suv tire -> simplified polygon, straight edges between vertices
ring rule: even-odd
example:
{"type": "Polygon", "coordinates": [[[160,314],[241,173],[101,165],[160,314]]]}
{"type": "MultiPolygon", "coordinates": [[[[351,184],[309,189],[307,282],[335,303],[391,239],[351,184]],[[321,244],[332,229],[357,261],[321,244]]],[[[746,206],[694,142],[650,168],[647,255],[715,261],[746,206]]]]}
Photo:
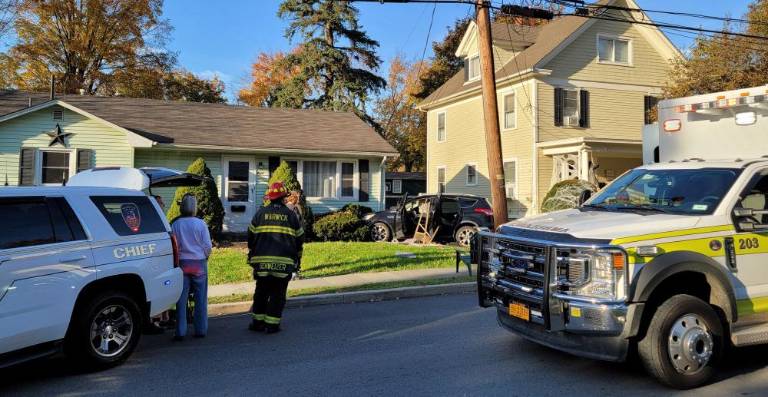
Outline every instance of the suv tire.
{"type": "Polygon", "coordinates": [[[113,367],[122,363],[132,354],[138,344],[141,335],[142,325],[141,311],[134,299],[120,292],[102,292],[90,298],[75,308],[75,313],[65,341],[65,353],[86,369],[93,370],[99,370],[113,367]]]}
{"type": "Polygon", "coordinates": [[[371,227],[371,235],[372,241],[377,242],[388,242],[392,240],[392,233],[390,227],[386,223],[382,222],[375,222],[371,227]]]}
{"type": "Polygon", "coordinates": [[[688,295],[676,295],[665,301],[655,312],[648,327],[646,335],[638,344],[638,352],[645,369],[663,384],[679,389],[689,389],[703,385],[712,377],[724,351],[724,340],[722,323],[713,308],[701,299],[688,295]]]}
{"type": "Polygon", "coordinates": [[[470,245],[472,238],[477,231],[477,227],[470,225],[465,225],[458,228],[454,236],[455,241],[457,242],[459,246],[463,247],[467,247],[470,245]]]}

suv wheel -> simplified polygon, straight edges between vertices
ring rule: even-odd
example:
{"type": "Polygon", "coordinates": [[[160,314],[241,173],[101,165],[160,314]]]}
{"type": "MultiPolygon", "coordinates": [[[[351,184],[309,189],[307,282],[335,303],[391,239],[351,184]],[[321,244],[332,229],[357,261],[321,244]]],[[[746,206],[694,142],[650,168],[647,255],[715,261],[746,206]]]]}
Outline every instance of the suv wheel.
{"type": "Polygon", "coordinates": [[[473,226],[466,225],[460,227],[456,232],[454,237],[459,246],[465,247],[469,246],[473,237],[477,232],[477,228],[473,226]]]}
{"type": "Polygon", "coordinates": [[[119,364],[126,360],[135,349],[139,341],[141,333],[141,316],[139,308],[136,302],[128,296],[118,292],[106,292],[98,295],[76,309],[82,314],[75,317],[67,335],[66,346],[66,353],[90,369],[105,369],[119,364]]]}
{"type": "Polygon", "coordinates": [[[392,237],[390,229],[388,225],[382,222],[377,222],[372,225],[371,230],[371,237],[373,241],[378,242],[386,242],[390,241],[392,237]]]}
{"type": "Polygon", "coordinates": [[[639,355],[647,371],[661,382],[669,386],[680,389],[688,389],[700,386],[707,382],[715,372],[716,366],[723,353],[724,340],[722,323],[711,306],[700,299],[689,295],[676,295],[664,302],[655,312],[647,330],[647,334],[638,344],[639,355]]]}

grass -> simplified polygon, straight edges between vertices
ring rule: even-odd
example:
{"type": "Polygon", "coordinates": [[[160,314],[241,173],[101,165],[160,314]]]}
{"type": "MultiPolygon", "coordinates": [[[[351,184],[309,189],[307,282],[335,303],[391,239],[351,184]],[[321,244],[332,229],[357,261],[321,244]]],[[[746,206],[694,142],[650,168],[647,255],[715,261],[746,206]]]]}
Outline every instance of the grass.
{"type": "MultiPolygon", "coordinates": [[[[312,278],[334,276],[354,273],[439,268],[447,268],[455,266],[455,248],[439,246],[416,246],[387,243],[319,242],[305,244],[302,265],[302,278],[312,278]],[[397,253],[408,253],[414,255],[410,258],[401,256],[397,253]]],[[[209,259],[209,284],[217,284],[243,282],[252,280],[252,270],[246,263],[247,252],[246,248],[216,248],[209,259]]]]}
{"type": "MultiPolygon", "coordinates": [[[[409,280],[389,282],[374,283],[348,287],[333,287],[313,288],[294,290],[288,290],[288,297],[295,297],[311,295],[329,294],[347,292],[398,288],[420,286],[439,285],[477,281],[474,276],[454,276],[456,277],[439,278],[416,280],[409,280]]],[[[252,294],[234,294],[229,296],[209,297],[209,304],[229,303],[238,302],[246,302],[252,300],[252,294]]]]}

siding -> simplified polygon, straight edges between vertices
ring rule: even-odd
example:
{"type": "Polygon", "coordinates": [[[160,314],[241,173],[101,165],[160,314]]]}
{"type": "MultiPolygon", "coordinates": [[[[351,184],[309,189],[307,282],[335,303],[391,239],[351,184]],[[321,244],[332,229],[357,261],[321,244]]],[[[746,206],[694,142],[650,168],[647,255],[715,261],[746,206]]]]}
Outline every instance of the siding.
{"type": "MultiPolygon", "coordinates": [[[[58,123],[64,132],[75,134],[67,138],[67,149],[94,149],[94,166],[133,166],[133,148],[128,142],[125,133],[96,120],[90,119],[64,108],[57,106],[53,106],[5,122],[0,125],[0,179],[0,184],[4,185],[7,179],[8,185],[17,185],[19,170],[19,153],[21,147],[48,148],[51,138],[45,133],[52,131],[58,123]],[[63,111],[63,120],[53,121],[53,110],[63,111]]],[[[60,149],[62,145],[57,145],[52,148],[60,149]]]]}

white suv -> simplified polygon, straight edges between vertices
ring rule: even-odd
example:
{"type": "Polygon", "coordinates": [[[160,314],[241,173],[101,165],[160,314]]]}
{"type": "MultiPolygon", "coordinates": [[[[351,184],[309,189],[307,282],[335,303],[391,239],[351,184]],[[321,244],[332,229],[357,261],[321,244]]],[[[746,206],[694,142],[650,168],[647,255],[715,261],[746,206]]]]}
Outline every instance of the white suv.
{"type": "MultiPolygon", "coordinates": [[[[91,178],[80,177],[79,186],[56,187],[0,188],[0,217],[2,224],[0,235],[0,367],[62,351],[92,368],[102,368],[118,364],[128,358],[138,344],[143,324],[151,317],[170,308],[181,295],[182,273],[178,266],[178,253],[171,229],[156,201],[140,190],[86,186],[91,178]]],[[[112,169],[87,171],[100,176],[139,175],[136,169],[112,169]]],[[[140,172],[143,179],[148,189],[152,174],[140,172]]]]}

